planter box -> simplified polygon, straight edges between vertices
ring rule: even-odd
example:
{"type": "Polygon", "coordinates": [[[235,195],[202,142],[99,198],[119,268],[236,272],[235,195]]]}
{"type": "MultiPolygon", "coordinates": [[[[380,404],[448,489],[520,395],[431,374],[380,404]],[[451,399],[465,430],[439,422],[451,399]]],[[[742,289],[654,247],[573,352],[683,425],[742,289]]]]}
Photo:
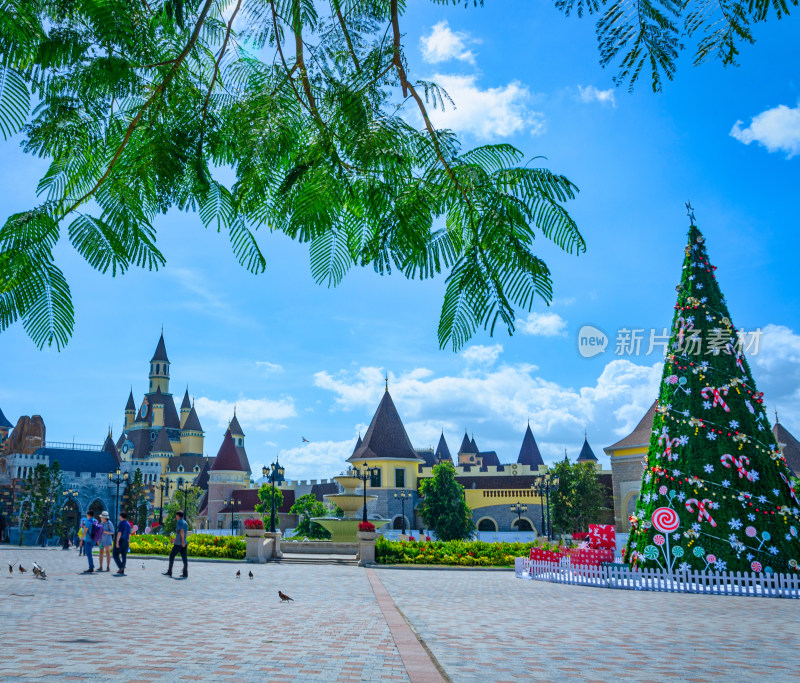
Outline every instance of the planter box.
{"type": "Polygon", "coordinates": [[[250,538],[258,538],[264,536],[265,531],[262,527],[262,529],[245,529],[245,537],[250,538]]]}
{"type": "Polygon", "coordinates": [[[373,541],[377,538],[378,534],[377,532],[363,532],[359,531],[357,534],[359,541],[373,541]]]}

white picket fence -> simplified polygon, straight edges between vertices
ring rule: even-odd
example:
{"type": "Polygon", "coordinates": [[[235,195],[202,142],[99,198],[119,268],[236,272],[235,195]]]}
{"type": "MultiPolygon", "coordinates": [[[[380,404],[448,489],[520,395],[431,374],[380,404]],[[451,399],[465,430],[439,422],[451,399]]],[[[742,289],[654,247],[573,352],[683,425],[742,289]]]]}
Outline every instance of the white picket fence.
{"type": "Polygon", "coordinates": [[[566,584],[630,590],[748,596],[757,597],[772,597],[800,599],[800,575],[730,572],[716,572],[694,570],[683,572],[671,572],[658,569],[632,569],[627,566],[574,567],[567,561],[560,564],[535,561],[520,557],[515,560],[515,570],[517,578],[566,584]]]}

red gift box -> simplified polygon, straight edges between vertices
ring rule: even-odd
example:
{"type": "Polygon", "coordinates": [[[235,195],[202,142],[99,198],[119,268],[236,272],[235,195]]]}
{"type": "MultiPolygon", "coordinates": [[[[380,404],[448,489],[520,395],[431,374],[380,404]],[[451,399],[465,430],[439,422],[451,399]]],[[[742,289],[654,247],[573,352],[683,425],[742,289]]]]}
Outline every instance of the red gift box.
{"type": "Polygon", "coordinates": [[[616,538],[615,527],[612,525],[589,525],[589,544],[591,548],[616,549],[616,538]]]}
{"type": "Polygon", "coordinates": [[[561,558],[561,553],[557,551],[546,550],[541,548],[531,548],[530,553],[530,561],[547,562],[558,563],[561,558]]]}
{"type": "Polygon", "coordinates": [[[591,548],[587,549],[578,549],[573,552],[571,556],[571,566],[598,566],[604,562],[613,562],[614,558],[614,551],[611,549],[596,549],[591,548]]]}

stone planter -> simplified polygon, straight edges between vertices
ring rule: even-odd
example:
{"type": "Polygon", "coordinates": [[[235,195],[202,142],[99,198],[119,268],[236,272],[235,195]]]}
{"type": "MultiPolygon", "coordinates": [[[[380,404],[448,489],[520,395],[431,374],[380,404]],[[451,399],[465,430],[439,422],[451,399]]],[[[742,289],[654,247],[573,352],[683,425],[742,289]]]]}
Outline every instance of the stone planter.
{"type": "Polygon", "coordinates": [[[264,536],[265,531],[262,527],[262,529],[245,529],[245,538],[260,538],[264,536]]]}
{"type": "Polygon", "coordinates": [[[378,535],[376,532],[357,532],[358,542],[358,553],[357,557],[359,566],[365,566],[375,562],[375,555],[376,539],[378,535]]]}

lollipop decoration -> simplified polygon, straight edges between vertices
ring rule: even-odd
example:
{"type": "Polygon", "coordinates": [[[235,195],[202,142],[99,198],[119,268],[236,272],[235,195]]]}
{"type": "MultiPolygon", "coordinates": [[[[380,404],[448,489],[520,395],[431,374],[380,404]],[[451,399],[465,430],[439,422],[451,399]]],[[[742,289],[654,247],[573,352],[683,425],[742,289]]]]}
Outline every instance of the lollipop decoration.
{"type": "Polygon", "coordinates": [[[750,566],[752,571],[758,573],[762,571],[762,567],[761,563],[757,561],[753,561],[750,566]]]}
{"type": "Polygon", "coordinates": [[[760,550],[764,543],[770,540],[771,540],[771,536],[769,532],[767,531],[763,531],[761,535],[760,543],[758,547],[758,550],[760,550]]]}
{"type": "Polygon", "coordinates": [[[664,536],[660,534],[656,534],[653,538],[653,543],[659,547],[664,545],[665,543],[665,538],[664,536]]]}
{"type": "Polygon", "coordinates": [[[658,507],[653,513],[651,518],[654,527],[658,530],[665,533],[671,533],[678,529],[680,522],[679,517],[673,509],[666,507],[658,507]]]}

